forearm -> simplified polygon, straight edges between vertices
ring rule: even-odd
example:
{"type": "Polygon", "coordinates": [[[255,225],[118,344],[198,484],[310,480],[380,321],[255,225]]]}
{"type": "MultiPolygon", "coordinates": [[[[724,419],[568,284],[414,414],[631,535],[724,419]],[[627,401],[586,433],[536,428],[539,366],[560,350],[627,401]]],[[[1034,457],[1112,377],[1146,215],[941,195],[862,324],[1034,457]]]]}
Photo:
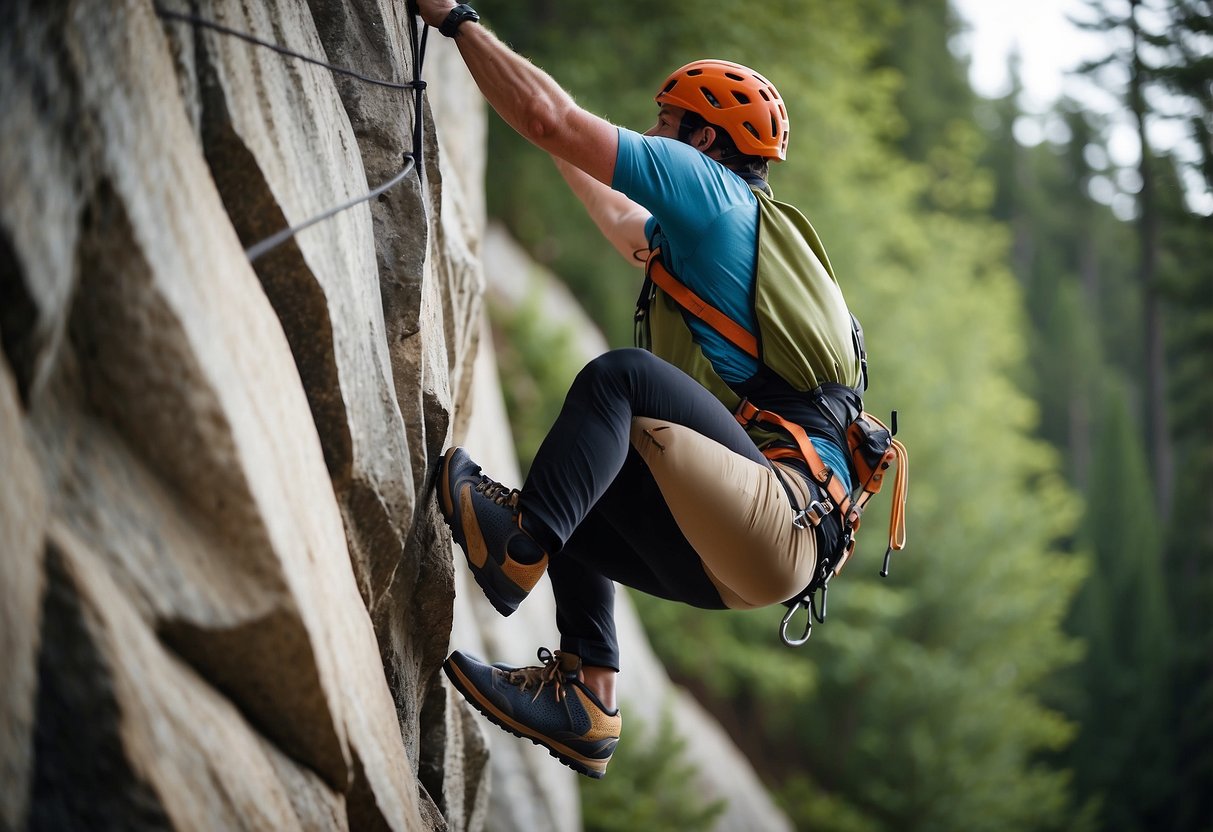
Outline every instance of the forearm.
{"type": "Polygon", "coordinates": [[[606,238],[629,263],[638,267],[643,266],[643,257],[649,247],[643,230],[651,213],[621,193],[613,190],[569,163],[557,157],[552,157],[555,164],[572,191],[583,204],[589,216],[606,238]]]}
{"type": "Polygon", "coordinates": [[[604,120],[580,108],[568,93],[546,73],[510,49],[484,26],[469,22],[461,26],[455,39],[460,54],[484,97],[502,119],[527,140],[551,154],[567,161],[604,183],[609,183],[617,150],[617,135],[614,127],[604,120]]]}
{"type": "Polygon", "coordinates": [[[484,26],[468,23],[461,26],[455,41],[462,57],[478,87],[488,103],[510,126],[526,138],[542,147],[545,136],[551,133],[553,123],[577,107],[574,101],[549,75],[509,48],[484,26]]]}

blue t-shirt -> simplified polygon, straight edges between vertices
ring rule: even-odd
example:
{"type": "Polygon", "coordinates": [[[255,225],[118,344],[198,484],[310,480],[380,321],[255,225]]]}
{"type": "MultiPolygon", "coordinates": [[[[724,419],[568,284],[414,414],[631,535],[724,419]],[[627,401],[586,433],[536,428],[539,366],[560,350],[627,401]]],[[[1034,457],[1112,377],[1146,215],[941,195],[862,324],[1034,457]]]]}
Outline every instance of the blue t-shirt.
{"type": "MultiPolygon", "coordinates": [[[[653,216],[645,230],[651,247],[661,247],[666,265],[690,289],[752,333],[757,333],[752,302],[757,252],[758,201],[744,180],[700,151],[675,139],[648,137],[620,127],[618,153],[612,187],[647,209],[653,216]]],[[[750,378],[759,369],[756,361],[697,318],[687,319],[695,340],[722,379],[728,384],[738,384],[750,378]]]]}
{"type": "MultiPolygon", "coordinates": [[[[653,214],[644,229],[651,248],[661,247],[666,267],[695,293],[755,335],[757,330],[753,301],[757,254],[758,201],[745,180],[697,149],[674,139],[647,136],[619,127],[618,155],[611,186],[653,214]]],[[[732,385],[746,381],[758,371],[758,362],[696,317],[685,316],[693,338],[722,380],[732,385]]],[[[824,462],[839,474],[849,490],[848,467],[841,449],[831,441],[810,438],[824,462]]]]}

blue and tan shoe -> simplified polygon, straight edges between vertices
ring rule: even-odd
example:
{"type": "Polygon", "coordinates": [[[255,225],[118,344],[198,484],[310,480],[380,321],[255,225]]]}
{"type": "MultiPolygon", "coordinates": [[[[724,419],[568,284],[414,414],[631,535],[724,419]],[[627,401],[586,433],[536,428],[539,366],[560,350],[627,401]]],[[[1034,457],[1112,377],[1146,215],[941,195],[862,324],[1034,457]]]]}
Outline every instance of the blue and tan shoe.
{"type": "Polygon", "coordinates": [[[501,728],[547,749],[551,755],[577,772],[593,778],[603,777],[620,736],[621,717],[617,709],[609,712],[581,680],[581,659],[575,655],[541,648],[537,654],[543,666],[511,669],[486,664],[459,651],[452,652],[442,667],[451,682],[470,704],[501,728]]]}
{"type": "Polygon", "coordinates": [[[445,454],[438,487],[440,508],[456,542],[463,549],[474,578],[494,607],[504,616],[511,615],[540,579],[547,568],[548,556],[539,545],[521,526],[518,502],[519,490],[510,489],[488,478],[462,448],[452,447],[445,454]]]}

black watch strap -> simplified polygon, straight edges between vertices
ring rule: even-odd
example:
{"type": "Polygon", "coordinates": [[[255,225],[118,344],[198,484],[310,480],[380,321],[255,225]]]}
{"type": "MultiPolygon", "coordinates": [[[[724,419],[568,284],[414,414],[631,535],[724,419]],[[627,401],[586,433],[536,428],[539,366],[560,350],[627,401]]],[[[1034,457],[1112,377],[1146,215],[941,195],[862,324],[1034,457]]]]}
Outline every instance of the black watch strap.
{"type": "Polygon", "coordinates": [[[454,7],[440,26],[438,31],[444,36],[450,38],[455,36],[459,27],[466,21],[479,21],[480,16],[469,4],[461,4],[454,7]]]}

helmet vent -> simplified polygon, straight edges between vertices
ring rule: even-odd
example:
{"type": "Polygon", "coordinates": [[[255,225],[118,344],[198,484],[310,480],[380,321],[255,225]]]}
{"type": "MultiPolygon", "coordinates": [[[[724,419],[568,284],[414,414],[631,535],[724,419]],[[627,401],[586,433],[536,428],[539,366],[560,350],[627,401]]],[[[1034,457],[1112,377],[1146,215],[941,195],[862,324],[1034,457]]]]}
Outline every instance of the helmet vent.
{"type": "Polygon", "coordinates": [[[771,136],[775,137],[779,135],[779,129],[777,121],[773,114],[771,117],[771,136]]]}
{"type": "Polygon", "coordinates": [[[765,90],[761,89],[759,91],[760,96],[762,97],[764,101],[769,101],[771,100],[769,96],[765,90]]]}
{"type": "Polygon", "coordinates": [[[725,76],[730,79],[738,82],[742,82],[745,80],[743,76],[730,72],[724,72],[725,76]]]}
{"type": "Polygon", "coordinates": [[[708,103],[715,109],[721,109],[721,104],[712,92],[706,87],[701,87],[700,89],[708,103]]]}
{"type": "Polygon", "coordinates": [[[676,85],[679,81],[676,79],[672,79],[664,88],[661,94],[666,94],[670,92],[676,85]]]}
{"type": "Polygon", "coordinates": [[[744,105],[750,103],[750,98],[742,92],[736,91],[732,91],[733,96],[737,102],[744,105]]]}
{"type": "Polygon", "coordinates": [[[746,121],[742,125],[755,139],[761,141],[761,137],[760,137],[758,132],[750,122],[746,121]]]}
{"type": "Polygon", "coordinates": [[[694,69],[691,69],[686,72],[686,76],[692,77],[697,76],[703,74],[703,70],[698,68],[694,69]]]}

